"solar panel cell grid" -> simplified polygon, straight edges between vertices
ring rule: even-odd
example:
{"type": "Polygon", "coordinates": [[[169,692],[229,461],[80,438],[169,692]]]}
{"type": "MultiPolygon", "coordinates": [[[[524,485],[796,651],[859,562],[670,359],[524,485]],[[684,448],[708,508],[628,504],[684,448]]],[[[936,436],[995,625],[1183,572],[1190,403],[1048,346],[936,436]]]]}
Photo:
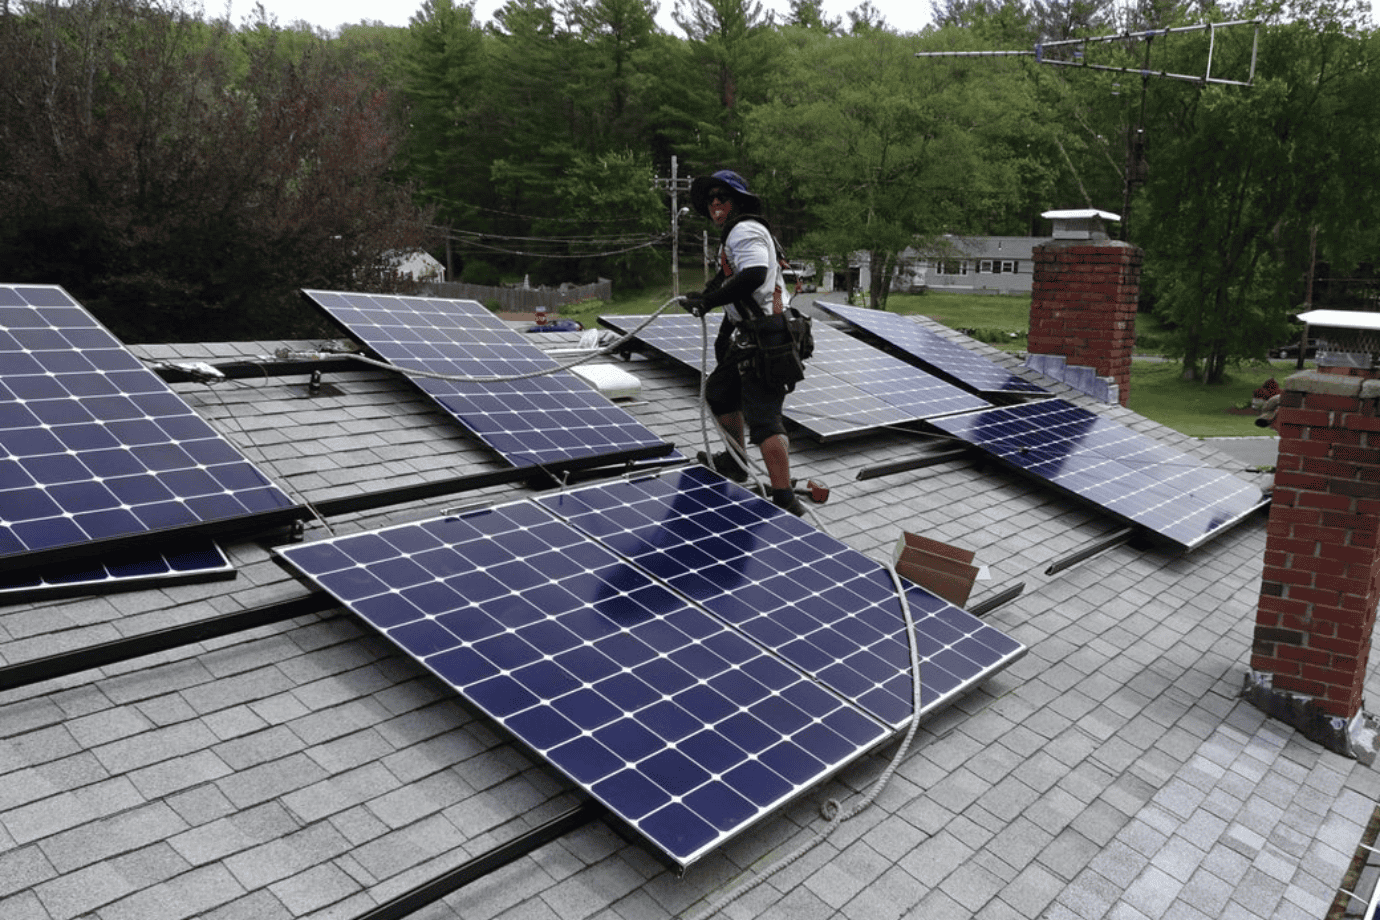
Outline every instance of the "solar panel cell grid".
{"type": "Polygon", "coordinates": [[[516,467],[533,466],[666,446],[663,441],[570,371],[549,372],[558,364],[475,301],[305,290],[306,296],[381,358],[402,370],[470,379],[457,380],[414,375],[415,384],[516,467]]]}
{"type": "Polygon", "coordinates": [[[886,341],[936,371],[979,393],[999,393],[1042,394],[1046,392],[1043,388],[1014,374],[992,361],[940,336],[918,324],[913,318],[884,311],[856,307],[821,300],[816,302],[817,306],[886,341]]]}
{"type": "Polygon", "coordinates": [[[778,805],[886,736],[881,726],[677,595],[541,508],[523,502],[457,517],[280,550],[281,556],[341,599],[672,856],[686,865],[747,822],[778,805]]]}
{"type": "MultiPolygon", "coordinates": [[[[329,590],[683,866],[865,752],[910,718],[911,681],[899,601],[884,569],[771,505],[700,467],[640,479],[601,484],[458,516],[281,549],[278,554],[299,573],[329,590]],[[885,713],[887,727],[868,713],[885,713]]],[[[1024,653],[1021,645],[917,587],[908,589],[925,652],[923,712],[935,708],[1024,653]]]]}
{"type": "Polygon", "coordinates": [[[296,505],[193,411],[64,291],[57,287],[0,285],[0,521],[0,570],[61,557],[95,554],[114,541],[139,541],[171,529],[223,529],[253,521],[267,524],[300,516],[296,505]]]}
{"type": "Polygon", "coordinates": [[[133,590],[156,586],[233,578],[237,572],[215,542],[193,540],[189,545],[165,552],[136,550],[114,553],[107,558],[51,565],[37,569],[27,568],[0,576],[0,602],[16,602],[75,596],[83,594],[102,594],[117,590],[133,590]]]}
{"type": "MultiPolygon", "coordinates": [[[[814,329],[815,353],[807,363],[806,376],[786,399],[785,416],[821,440],[860,434],[882,427],[907,425],[931,416],[983,407],[988,403],[831,328],[817,325],[814,329]]],[[[652,349],[694,371],[702,371],[705,332],[700,320],[687,316],[664,314],[638,334],[638,339],[652,349]]],[[[601,324],[625,334],[646,321],[643,316],[600,316],[601,324]]],[[[713,367],[712,337],[717,333],[711,327],[708,363],[713,367]]]]}
{"type": "Polygon", "coordinates": [[[1264,500],[1259,488],[1228,473],[1212,469],[1133,430],[1061,400],[1052,399],[931,421],[941,430],[968,441],[1013,467],[1026,471],[1185,548],[1192,548],[1259,507],[1264,500]]]}

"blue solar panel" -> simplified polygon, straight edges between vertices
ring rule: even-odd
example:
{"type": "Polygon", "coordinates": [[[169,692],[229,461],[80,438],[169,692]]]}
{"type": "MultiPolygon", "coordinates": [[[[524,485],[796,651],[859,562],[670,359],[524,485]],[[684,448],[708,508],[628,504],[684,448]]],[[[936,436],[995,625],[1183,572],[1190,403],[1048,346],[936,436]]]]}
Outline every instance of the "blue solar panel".
{"type": "Polygon", "coordinates": [[[972,352],[923,327],[912,318],[880,310],[861,308],[821,300],[816,302],[817,306],[880,338],[923,363],[926,367],[979,393],[1047,394],[1045,389],[1009,371],[998,364],[972,352]]]}
{"type": "MultiPolygon", "coordinates": [[[[530,501],[276,550],[286,564],[345,603],[684,868],[892,735],[868,710],[885,711],[890,722],[909,719],[909,669],[898,601],[884,602],[890,581],[881,568],[714,474],[694,466],[631,482],[595,485],[530,501]],[[732,586],[758,586],[776,599],[766,615],[725,604],[732,586]],[[829,595],[829,607],[801,595],[818,590],[829,595]],[[784,571],[759,570],[759,559],[779,563],[784,571]],[[804,553],[810,568],[785,558],[804,553]]],[[[927,711],[1019,657],[1024,648],[964,612],[913,588],[925,665],[924,701],[927,711]]]]}
{"type": "Polygon", "coordinates": [[[988,402],[926,372],[912,366],[832,328],[820,325],[815,327],[816,354],[811,360],[811,370],[828,373],[918,419],[926,419],[946,414],[988,407],[988,402]]]}
{"type": "Polygon", "coordinates": [[[93,555],[125,543],[167,537],[168,531],[219,533],[284,523],[304,512],[216,432],[60,287],[0,284],[0,571],[93,555]]]}
{"type": "Polygon", "coordinates": [[[83,560],[0,574],[0,603],[19,603],[118,591],[142,590],[205,581],[234,579],[236,570],[215,542],[198,540],[186,547],[166,551],[136,549],[117,552],[97,560],[83,560]]]}
{"type": "MultiPolygon", "coordinates": [[[[557,464],[627,452],[670,450],[669,445],[573,373],[560,371],[526,378],[478,383],[413,375],[414,383],[515,467],[557,464]]],[[[475,301],[304,290],[303,294],[384,360],[403,370],[476,378],[519,377],[556,368],[556,362],[475,301]]]]}
{"type": "Polygon", "coordinates": [[[1260,507],[1266,501],[1259,488],[1230,474],[1210,468],[1135,431],[1062,400],[1052,399],[931,421],[947,433],[971,443],[1001,461],[1085,499],[1184,548],[1194,548],[1260,507]]]}
{"type": "MultiPolygon", "coordinates": [[[[822,441],[861,434],[883,427],[910,425],[933,416],[985,407],[989,403],[829,327],[814,326],[815,351],[806,368],[806,377],[786,399],[785,417],[822,441]]],[[[663,315],[636,336],[643,344],[695,371],[701,371],[704,334],[700,320],[685,315],[663,315]]],[[[600,316],[601,324],[625,334],[645,321],[646,316],[600,316]]],[[[712,341],[717,320],[711,320],[708,366],[713,367],[712,341]]]]}
{"type": "MultiPolygon", "coordinates": [[[[539,501],[826,686],[897,730],[910,721],[912,703],[908,649],[901,606],[891,577],[880,564],[716,474],[697,466],[658,477],[560,493],[539,501]]],[[[913,585],[907,595],[919,637],[935,642],[928,652],[956,651],[957,658],[941,663],[922,648],[924,671],[922,716],[1021,653],[1020,645],[971,615],[913,585]]]]}

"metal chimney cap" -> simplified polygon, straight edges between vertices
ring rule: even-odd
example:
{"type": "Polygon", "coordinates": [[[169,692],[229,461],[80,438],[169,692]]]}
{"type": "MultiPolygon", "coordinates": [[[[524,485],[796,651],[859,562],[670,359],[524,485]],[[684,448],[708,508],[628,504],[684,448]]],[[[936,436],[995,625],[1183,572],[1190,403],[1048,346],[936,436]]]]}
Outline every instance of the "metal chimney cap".
{"type": "Polygon", "coordinates": [[[1380,368],[1380,313],[1321,309],[1298,314],[1296,318],[1307,324],[1309,337],[1314,337],[1317,344],[1315,359],[1319,368],[1326,367],[1356,368],[1373,372],[1380,368]]]}
{"type": "Polygon", "coordinates": [[[1368,330],[1380,330],[1380,313],[1322,309],[1297,314],[1297,318],[1310,326],[1318,326],[1330,328],[1368,330]]]}
{"type": "Polygon", "coordinates": [[[1054,239],[1105,239],[1107,235],[1104,225],[1105,221],[1120,221],[1120,215],[1096,209],[1082,209],[1053,210],[1042,213],[1042,217],[1053,221],[1054,225],[1054,239]]]}

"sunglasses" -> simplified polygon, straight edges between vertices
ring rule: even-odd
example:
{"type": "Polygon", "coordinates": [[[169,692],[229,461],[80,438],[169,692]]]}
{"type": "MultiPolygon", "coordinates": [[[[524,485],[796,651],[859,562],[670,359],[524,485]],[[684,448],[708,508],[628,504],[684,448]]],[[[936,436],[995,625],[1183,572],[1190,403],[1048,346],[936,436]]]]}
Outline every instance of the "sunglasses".
{"type": "Polygon", "coordinates": [[[726,190],[719,189],[708,192],[708,199],[711,203],[715,202],[732,203],[733,199],[732,193],[726,190]]]}

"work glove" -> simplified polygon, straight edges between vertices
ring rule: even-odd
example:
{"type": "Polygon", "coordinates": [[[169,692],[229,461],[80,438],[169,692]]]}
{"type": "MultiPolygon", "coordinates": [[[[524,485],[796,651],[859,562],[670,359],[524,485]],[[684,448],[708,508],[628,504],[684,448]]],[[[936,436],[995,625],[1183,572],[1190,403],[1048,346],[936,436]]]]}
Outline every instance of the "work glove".
{"type": "Polygon", "coordinates": [[[704,303],[703,294],[699,292],[693,292],[682,295],[678,298],[680,305],[690,314],[698,318],[703,316],[706,309],[704,303]]]}

